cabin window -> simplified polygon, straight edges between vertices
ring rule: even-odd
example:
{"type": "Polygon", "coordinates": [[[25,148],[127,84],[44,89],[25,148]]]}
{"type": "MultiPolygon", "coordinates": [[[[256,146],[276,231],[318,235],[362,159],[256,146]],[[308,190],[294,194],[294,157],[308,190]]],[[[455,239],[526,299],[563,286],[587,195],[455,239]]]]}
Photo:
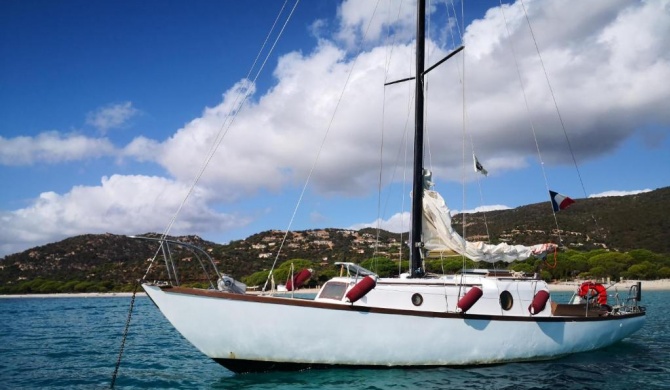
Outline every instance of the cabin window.
{"type": "Polygon", "coordinates": [[[412,295],[411,300],[414,306],[418,306],[422,305],[423,301],[423,298],[421,294],[417,293],[416,293],[412,295]]]}
{"type": "Polygon", "coordinates": [[[500,295],[500,304],[503,310],[507,310],[506,311],[511,309],[513,305],[513,299],[512,294],[508,291],[503,291],[500,295]]]}
{"type": "Polygon", "coordinates": [[[347,284],[340,282],[329,282],[324,285],[319,295],[319,298],[331,299],[341,301],[343,297],[347,288],[347,284]]]}

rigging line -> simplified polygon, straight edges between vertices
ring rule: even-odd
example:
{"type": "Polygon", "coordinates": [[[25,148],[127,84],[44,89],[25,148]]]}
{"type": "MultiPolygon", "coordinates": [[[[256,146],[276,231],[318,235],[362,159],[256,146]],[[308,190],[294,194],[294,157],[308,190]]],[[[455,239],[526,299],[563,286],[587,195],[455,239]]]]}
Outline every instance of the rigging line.
{"type": "MultiPolygon", "coordinates": [[[[505,24],[508,40],[517,71],[518,80],[520,84],[525,105],[528,116],[529,123],[533,136],[536,147],[538,157],[547,192],[549,191],[549,186],[544,161],[543,161],[536,130],[532,119],[524,82],[522,77],[520,68],[512,40],[508,22],[504,10],[502,3],[502,0],[500,0],[500,8],[505,24]]],[[[556,226],[556,230],[559,242],[562,244],[562,239],[556,213],[552,207],[552,212],[554,220],[556,226]]]]}
{"type": "MultiPolygon", "coordinates": [[[[463,89],[462,98],[464,106],[463,126],[464,126],[469,137],[471,150],[473,154],[473,160],[476,153],[476,149],[473,135],[469,130],[470,126],[469,125],[470,122],[468,113],[465,83],[465,53],[463,53],[462,60],[463,75],[460,71],[460,68],[456,67],[459,79],[463,85],[463,89]]],[[[459,41],[463,47],[464,46],[463,37],[463,31],[461,25],[457,16],[457,12],[454,5],[454,1],[452,0],[449,4],[454,15],[453,19],[456,26],[456,30],[459,34],[459,41]]],[[[475,176],[477,182],[480,201],[480,205],[485,205],[482,187],[482,181],[479,175],[477,173],[475,176]]],[[[487,242],[491,243],[491,237],[486,212],[482,212],[483,220],[486,232],[487,242]]],[[[454,36],[452,28],[448,28],[454,45],[457,46],[457,41],[454,36]]],[[[461,3],[461,20],[464,20],[464,4],[461,3]]],[[[447,13],[449,16],[449,6],[447,6],[447,13]]],[[[467,164],[463,163],[465,167],[467,164]]]]}
{"type": "MultiPolygon", "coordinates": [[[[466,176],[466,167],[465,160],[466,156],[465,151],[467,128],[465,119],[466,115],[466,111],[465,99],[463,98],[462,109],[462,120],[463,126],[462,137],[463,135],[462,144],[462,172],[463,176],[462,191],[462,227],[463,247],[463,254],[466,254],[467,244],[465,239],[466,235],[466,215],[465,211],[466,207],[466,188],[465,184],[466,176]]],[[[465,68],[463,65],[463,77],[461,82],[462,92],[462,96],[465,97],[465,68]]],[[[464,56],[462,56],[462,63],[465,63],[464,56]]],[[[465,266],[465,255],[462,256],[465,266]]],[[[461,8],[463,11],[463,3],[461,3],[461,8]]]]}
{"type": "MultiPolygon", "coordinates": [[[[390,182],[392,183],[400,160],[400,153],[404,151],[403,172],[403,176],[401,194],[401,225],[399,253],[398,266],[400,275],[402,272],[402,265],[403,233],[405,229],[402,228],[404,220],[403,216],[406,208],[405,207],[407,188],[407,162],[408,150],[407,150],[409,143],[408,134],[410,115],[414,96],[412,95],[413,89],[408,82],[408,94],[410,97],[407,108],[406,117],[403,134],[399,147],[395,165],[390,182]]],[[[401,19],[400,18],[403,1],[399,2],[397,20],[401,19]]],[[[412,74],[412,68],[414,65],[414,61],[408,61],[409,69],[408,74],[412,74]]],[[[384,214],[385,214],[390,198],[390,190],[384,208],[384,214]]],[[[391,50],[391,55],[392,55],[395,44],[395,35],[391,50]]],[[[388,68],[390,68],[390,56],[389,59],[388,68]]],[[[407,226],[407,231],[409,231],[409,226],[407,226]]],[[[413,78],[409,78],[406,80],[410,80],[413,78]]],[[[390,84],[385,83],[385,86],[390,84]]]]}
{"type": "MultiPolygon", "coordinates": [[[[449,5],[450,5],[454,15],[454,22],[456,25],[456,30],[459,34],[459,40],[460,44],[464,46],[463,37],[463,30],[462,32],[463,26],[459,23],[459,19],[457,16],[457,12],[454,5],[454,1],[450,0],[446,6],[447,12],[448,17],[449,15],[449,5]]],[[[447,28],[452,38],[453,43],[456,48],[458,45],[454,37],[452,28],[447,28]]],[[[465,5],[461,1],[461,20],[463,20],[463,24],[465,24],[464,13],[463,6],[465,5]]]]}
{"type": "MultiPolygon", "coordinates": [[[[462,162],[461,166],[462,170],[462,209],[461,213],[462,225],[463,251],[461,255],[463,272],[466,268],[467,261],[466,250],[466,215],[465,211],[466,207],[466,168],[465,155],[466,135],[469,136],[472,151],[474,152],[474,144],[472,136],[468,131],[467,109],[465,95],[465,53],[461,56],[463,73],[461,75],[461,68],[456,67],[461,86],[462,104],[462,162]]],[[[454,14],[454,19],[456,24],[460,42],[463,43],[463,32],[461,31],[462,25],[458,23],[459,19],[452,0],[450,3],[454,14]]],[[[461,19],[464,23],[464,2],[461,2],[461,19]]],[[[455,47],[456,45],[456,40],[453,34],[453,29],[448,29],[451,35],[455,47]]],[[[480,187],[480,197],[483,203],[483,198],[480,187]]],[[[447,4],[447,15],[449,15],[449,8],[447,4]]],[[[485,228],[488,230],[488,226],[485,228]]]]}
{"type": "MultiPolygon", "coordinates": [[[[376,237],[374,249],[373,254],[373,259],[376,259],[378,252],[379,248],[379,244],[381,225],[381,200],[382,192],[383,158],[384,136],[384,132],[385,104],[382,104],[382,115],[381,138],[380,146],[379,169],[378,183],[377,194],[378,192],[377,201],[377,218],[376,237]]],[[[385,102],[386,90],[384,86],[382,101],[385,102]]],[[[374,260],[375,264],[376,266],[376,260],[374,260]]]]}
{"type": "MultiPolygon", "coordinates": [[[[403,218],[405,210],[405,206],[407,189],[407,170],[408,154],[409,140],[407,136],[407,131],[408,127],[409,119],[406,120],[404,142],[405,144],[403,149],[404,151],[403,174],[403,182],[401,198],[401,211],[402,209],[401,218],[401,227],[405,219],[403,218]]],[[[402,250],[403,246],[402,233],[406,230],[401,228],[401,240],[399,248],[399,268],[402,269],[402,250]]],[[[409,233],[409,218],[407,221],[407,230],[409,233]]],[[[408,115],[409,117],[409,110],[408,115]]]]}
{"type": "MultiPolygon", "coordinates": [[[[380,151],[380,173],[378,189],[378,211],[377,240],[375,244],[375,248],[374,257],[378,253],[379,235],[381,228],[381,217],[386,214],[388,207],[390,196],[390,190],[388,191],[385,203],[383,208],[380,212],[381,202],[382,172],[383,166],[383,136],[386,126],[385,117],[386,87],[397,82],[389,83],[385,81],[388,80],[390,67],[397,36],[394,34],[389,46],[390,50],[388,51],[385,66],[385,78],[383,94],[382,117],[382,143],[380,151]]],[[[396,164],[392,172],[389,183],[393,183],[398,164],[400,154],[403,146],[401,141],[396,160],[396,164]]],[[[409,120],[409,114],[410,104],[406,118],[403,139],[405,139],[409,120]]],[[[400,18],[403,1],[399,1],[398,11],[396,15],[396,23],[400,18]]],[[[387,40],[391,35],[390,11],[389,16],[387,40]]],[[[399,251],[400,256],[399,265],[402,259],[402,244],[399,251]]],[[[401,210],[404,211],[404,192],[402,193],[403,201],[401,210]]],[[[402,243],[402,230],[401,228],[400,237],[402,243]]],[[[411,65],[412,61],[410,61],[410,75],[411,73],[411,65]]],[[[410,77],[408,80],[414,79],[410,77]]],[[[402,218],[401,223],[402,226],[402,218]]]]}
{"type": "MultiPolygon", "coordinates": [[[[263,42],[245,78],[247,80],[251,80],[251,75],[267,45],[289,0],[285,0],[263,42]]],[[[219,139],[226,135],[221,136],[221,132],[224,127],[230,127],[232,123],[230,112],[224,119],[224,121],[214,142],[213,142],[207,155],[212,154],[216,151],[220,142],[219,139]],[[231,119],[231,123],[226,126],[227,121],[231,119]]],[[[240,99],[243,95],[241,94],[237,94],[235,100],[232,105],[232,107],[238,107],[230,111],[236,114],[241,107],[240,99]]],[[[252,83],[253,85],[260,74],[260,69],[252,83]]],[[[269,56],[269,54],[263,64],[263,68],[269,56]]],[[[243,103],[246,99],[246,95],[243,100],[243,103]]],[[[274,44],[270,52],[271,54],[274,44]]],[[[294,9],[297,4],[296,2],[294,9]]]]}
{"type": "MultiPolygon", "coordinates": [[[[244,80],[251,80],[251,75],[267,45],[289,0],[285,0],[263,42],[244,80]]],[[[210,147],[210,149],[206,155],[214,154],[217,149],[225,134],[221,135],[222,128],[229,128],[232,124],[233,119],[231,119],[232,116],[230,112],[224,119],[224,120],[217,136],[210,147]],[[226,124],[230,119],[232,123],[226,124]],[[218,141],[220,137],[221,141],[218,141]]],[[[232,107],[238,107],[233,109],[230,111],[236,115],[238,110],[241,108],[240,100],[243,94],[237,94],[235,100],[232,105],[232,107]]],[[[252,83],[253,85],[260,74],[260,69],[252,83]]],[[[243,103],[248,96],[244,96],[243,103]]],[[[269,56],[269,52],[266,57],[266,61],[269,56]]],[[[265,64],[265,60],[263,64],[263,68],[265,64]]],[[[271,48],[270,53],[273,52],[271,48]]],[[[296,2],[294,9],[297,4],[296,2]]]]}
{"type": "MultiPolygon", "coordinates": [[[[423,129],[425,136],[424,144],[424,149],[428,156],[428,164],[431,171],[433,170],[432,155],[429,127],[428,128],[429,118],[429,113],[428,109],[430,104],[424,104],[424,129],[423,129]]],[[[423,92],[425,101],[429,101],[429,89],[428,76],[424,71],[424,75],[417,75],[416,80],[422,82],[424,87],[424,91],[423,92]]],[[[432,18],[428,17],[426,24],[426,30],[428,31],[428,35],[430,38],[430,34],[431,22],[432,18]]],[[[427,0],[427,9],[431,10],[432,0],[427,0]]],[[[430,59],[430,48],[428,51],[428,56],[430,59]]]]}
{"type": "MultiPolygon", "coordinates": [[[[206,158],[197,176],[193,181],[189,190],[177,209],[168,225],[161,236],[161,240],[165,239],[169,233],[178,216],[204,172],[223,139],[232,125],[239,109],[233,109],[233,117],[226,127],[227,117],[224,121],[220,129],[214,144],[210,149],[206,158]]],[[[115,381],[117,376],[121,361],[132,315],[136,295],[140,282],[138,281],[135,285],[132,297],[127,320],[119,353],[110,388],[114,388],[115,381]]],[[[253,82],[255,82],[262,71],[269,57],[273,51],[286,26],[300,0],[296,0],[291,12],[287,18],[273,45],[268,53],[253,82]]],[[[248,73],[247,79],[252,72],[265,46],[275,27],[277,22],[285,7],[286,1],[281,9],[256,58],[248,73]]],[[[162,240],[144,274],[142,281],[146,279],[157,257],[165,244],[162,240]]],[[[239,107],[242,106],[250,94],[250,88],[247,88],[246,93],[239,107]]]]}
{"type": "MultiPolygon", "coordinates": [[[[198,174],[194,180],[190,189],[186,197],[175,214],[166,232],[167,235],[175,221],[177,216],[183,207],[187,199],[192,193],[195,187],[201,178],[204,172],[211,161],[223,140],[231,128],[240,110],[253,91],[250,87],[245,90],[243,97],[234,111],[230,120],[227,126],[223,125],[213,147],[204,162],[198,174]]],[[[262,72],[269,58],[293,14],[300,0],[297,0],[294,5],[283,26],[268,52],[256,75],[252,81],[253,86],[262,72]]]]}
{"type": "MultiPolygon", "coordinates": [[[[379,250],[379,242],[381,226],[381,220],[382,216],[381,205],[383,173],[383,153],[384,141],[385,123],[386,82],[388,79],[391,60],[396,39],[395,34],[392,38],[387,55],[385,63],[385,76],[383,91],[382,102],[381,125],[380,159],[378,183],[377,215],[376,240],[373,254],[373,258],[376,258],[379,250]]],[[[387,43],[391,37],[391,24],[390,20],[391,16],[390,8],[391,4],[389,1],[389,11],[388,13],[389,19],[387,23],[387,43]]],[[[398,8],[398,12],[396,16],[396,21],[398,21],[400,17],[400,12],[402,5],[402,1],[401,1],[398,8]]],[[[386,208],[384,207],[384,212],[386,208]]]]}
{"type": "MultiPolygon", "coordinates": [[[[265,291],[269,278],[275,267],[292,226],[305,193],[315,169],[330,131],[341,102],[359,58],[357,55],[353,60],[353,61],[337,101],[331,117],[326,128],[320,145],[314,160],[304,184],[291,217],[285,233],[279,247],[267,279],[265,283],[262,291],[265,291]]],[[[369,31],[380,1],[378,0],[376,4],[362,39],[364,42],[369,31]]]]}
{"type": "MultiPolygon", "coordinates": [[[[409,99],[406,114],[406,118],[403,133],[396,157],[395,161],[396,161],[394,168],[391,175],[390,182],[392,183],[396,177],[396,173],[400,164],[400,157],[402,152],[404,151],[404,160],[402,165],[403,169],[403,181],[402,179],[403,186],[401,192],[401,209],[403,213],[405,210],[405,201],[407,178],[407,161],[409,143],[408,134],[411,110],[413,102],[413,96],[409,99]]],[[[386,211],[390,200],[390,190],[387,195],[383,210],[382,215],[386,215],[386,211]]],[[[400,247],[400,260],[402,260],[402,244],[400,247]]],[[[402,243],[402,234],[405,229],[401,229],[400,237],[402,243]]],[[[401,216],[401,227],[403,220],[401,216]]],[[[411,95],[411,87],[409,93],[411,95]]],[[[407,227],[408,231],[409,227],[407,227]]]]}
{"type": "MultiPolygon", "coordinates": [[[[534,31],[531,25],[523,0],[519,0],[524,11],[524,15],[528,25],[540,63],[544,73],[545,77],[560,124],[567,143],[574,166],[585,198],[588,197],[587,194],[582,176],[572,147],[570,142],[565,124],[559,109],[556,97],[549,79],[549,77],[535,37],[534,31]]],[[[597,231],[601,230],[595,217],[592,213],[591,216],[596,226],[597,231]]]]}
{"type": "MultiPolygon", "coordinates": [[[[466,141],[467,129],[465,125],[465,103],[463,100],[462,109],[462,117],[463,124],[462,137],[462,206],[461,217],[462,221],[463,253],[462,257],[464,269],[465,268],[465,264],[467,245],[466,237],[467,237],[466,231],[466,227],[467,223],[465,209],[466,211],[466,187],[465,183],[466,179],[466,166],[465,161],[466,157],[465,148],[466,141]]],[[[462,95],[465,96],[465,84],[464,80],[461,84],[462,88],[462,95]]],[[[465,72],[465,69],[462,70],[465,72]]]]}
{"type": "MultiPolygon", "coordinates": [[[[390,189],[387,195],[382,212],[381,207],[381,198],[383,159],[383,154],[384,134],[386,127],[386,86],[389,85],[387,82],[391,65],[391,61],[395,47],[396,39],[397,35],[391,35],[391,14],[390,10],[391,2],[389,2],[389,17],[387,33],[387,43],[389,40],[389,36],[393,38],[388,46],[390,48],[387,53],[386,60],[384,67],[384,88],[382,100],[382,124],[381,128],[382,136],[382,141],[380,146],[379,169],[379,181],[377,190],[378,194],[377,201],[377,239],[375,243],[374,257],[376,257],[379,246],[379,235],[381,228],[381,217],[386,214],[390,196],[390,189]]],[[[401,0],[398,5],[398,10],[395,21],[400,20],[403,2],[401,0]]],[[[395,168],[391,175],[390,184],[395,176],[395,168]]],[[[400,252],[402,261],[402,246],[401,244],[400,252]]],[[[400,237],[402,242],[402,231],[400,237]]]]}
{"type": "MultiPolygon", "coordinates": [[[[402,164],[403,170],[403,174],[401,194],[401,209],[403,214],[406,209],[405,204],[407,191],[407,177],[408,157],[409,139],[408,135],[411,115],[411,110],[413,105],[414,97],[412,93],[412,89],[410,84],[408,84],[408,93],[409,97],[403,133],[396,157],[396,162],[390,179],[390,183],[394,180],[400,164],[400,156],[404,151],[404,159],[402,164]]],[[[385,215],[390,199],[390,194],[389,192],[385,202],[383,215],[385,215]]],[[[402,244],[400,247],[400,261],[402,261],[402,244]]],[[[402,234],[405,229],[401,229],[400,237],[402,243],[402,234]]],[[[401,213],[401,228],[404,220],[401,213]]],[[[409,226],[407,226],[407,231],[409,231],[409,226]]]]}
{"type": "MultiPolygon", "coordinates": [[[[246,78],[249,79],[253,70],[255,67],[270,38],[280,18],[280,17],[284,10],[289,0],[285,0],[270,30],[266,36],[265,40],[262,45],[248,73],[246,78]]],[[[294,6],[293,10],[297,4],[298,0],[294,6]]],[[[274,44],[273,47],[274,49],[274,44]]]]}
{"type": "MultiPolygon", "coordinates": [[[[234,107],[224,121],[220,129],[201,166],[188,191],[161,236],[162,239],[166,238],[185,204],[197,185],[218,148],[230,129],[242,106],[251,94],[251,88],[247,87],[243,97],[240,102],[239,95],[234,104],[234,107]],[[229,122],[227,118],[231,118],[229,122]]],[[[268,52],[265,59],[252,82],[254,84],[262,72],[267,61],[273,51],[285,28],[292,16],[300,0],[296,1],[281,30],[278,34],[272,46],[268,52]]],[[[282,8],[265,40],[259,53],[257,59],[264,48],[275,27],[277,21],[284,9],[284,5],[282,8]]],[[[149,264],[145,277],[149,271],[159,252],[158,250],[149,264]]],[[[248,74],[248,78],[256,64],[258,60],[255,60],[248,74]]]]}

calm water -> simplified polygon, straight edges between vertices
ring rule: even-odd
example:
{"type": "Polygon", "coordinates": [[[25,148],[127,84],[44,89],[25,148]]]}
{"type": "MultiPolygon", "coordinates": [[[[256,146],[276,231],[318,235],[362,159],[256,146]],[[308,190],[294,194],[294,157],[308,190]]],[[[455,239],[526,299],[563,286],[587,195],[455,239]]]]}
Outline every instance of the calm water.
{"type": "MultiPolygon", "coordinates": [[[[201,355],[175,331],[146,297],[138,297],[122,363],[116,385],[118,389],[188,388],[207,389],[507,389],[670,389],[670,322],[666,316],[670,311],[670,292],[646,291],[642,297],[648,309],[647,325],[632,337],[606,349],[546,362],[509,364],[465,369],[395,370],[317,370],[301,372],[235,375],[201,355]]],[[[101,389],[109,387],[131,298],[30,298],[26,299],[0,299],[0,389],[38,388],[43,389],[101,389]]],[[[555,299],[564,294],[553,293],[555,299]]]]}

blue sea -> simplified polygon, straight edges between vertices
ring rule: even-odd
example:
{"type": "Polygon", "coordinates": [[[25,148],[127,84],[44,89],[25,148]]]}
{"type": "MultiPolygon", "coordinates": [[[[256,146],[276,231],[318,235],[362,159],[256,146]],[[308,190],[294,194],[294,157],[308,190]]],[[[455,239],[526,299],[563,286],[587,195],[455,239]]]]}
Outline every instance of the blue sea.
{"type": "MultiPolygon", "coordinates": [[[[410,369],[362,370],[333,369],[296,372],[236,375],[206,358],[179,335],[146,296],[137,298],[123,357],[116,381],[116,389],[453,389],[659,389],[670,389],[670,291],[643,291],[643,303],[648,309],[647,323],[643,329],[628,339],[605,349],[542,362],[506,364],[458,369],[449,368],[417,370],[410,369]]],[[[0,389],[109,389],[117,358],[130,303],[130,297],[99,298],[44,298],[0,299],[0,389]]],[[[559,300],[561,293],[553,293],[554,299],[559,300]]]]}

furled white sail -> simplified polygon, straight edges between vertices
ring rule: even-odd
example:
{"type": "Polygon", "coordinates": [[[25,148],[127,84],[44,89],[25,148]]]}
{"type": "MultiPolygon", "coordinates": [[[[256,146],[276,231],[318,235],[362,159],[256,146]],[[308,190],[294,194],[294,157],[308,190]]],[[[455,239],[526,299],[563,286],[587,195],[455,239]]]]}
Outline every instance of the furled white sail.
{"type": "Polygon", "coordinates": [[[423,209],[424,214],[423,223],[423,239],[425,248],[430,251],[452,251],[476,261],[496,262],[500,261],[511,262],[515,260],[523,260],[533,256],[540,256],[555,249],[557,245],[549,243],[530,246],[518,245],[510,245],[503,243],[497,245],[487,244],[483,242],[470,242],[463,239],[452,227],[450,211],[444,200],[438,192],[431,190],[424,190],[423,209]]]}

